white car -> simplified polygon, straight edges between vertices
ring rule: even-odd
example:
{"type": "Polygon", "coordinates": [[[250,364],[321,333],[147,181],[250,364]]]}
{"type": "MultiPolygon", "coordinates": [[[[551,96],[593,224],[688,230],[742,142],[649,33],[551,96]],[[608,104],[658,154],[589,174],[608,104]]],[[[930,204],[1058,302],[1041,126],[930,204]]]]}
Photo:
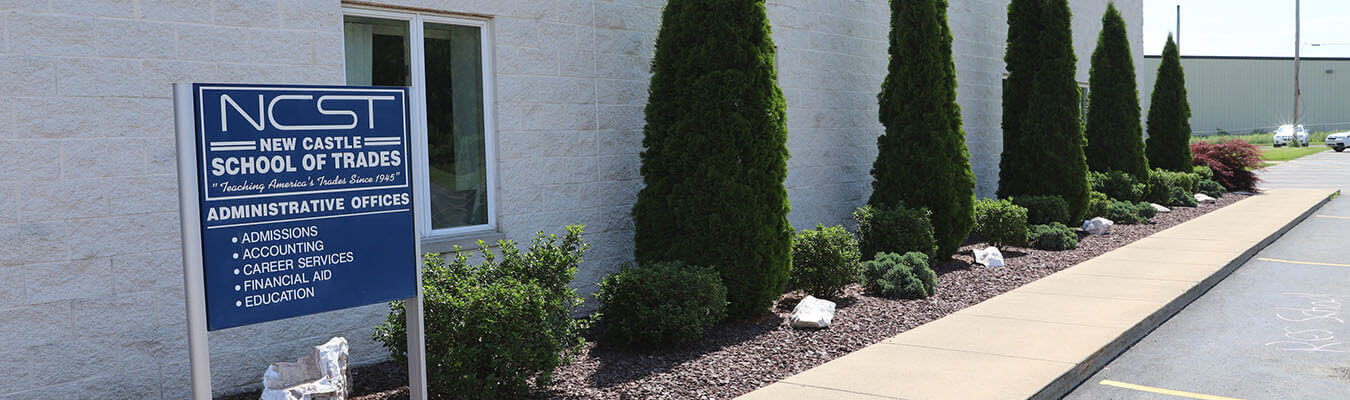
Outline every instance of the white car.
{"type": "Polygon", "coordinates": [[[1303,146],[1308,146],[1308,132],[1301,124],[1296,126],[1290,125],[1282,125],[1273,133],[1273,147],[1279,147],[1287,145],[1296,137],[1299,143],[1303,146]]]}
{"type": "Polygon", "coordinates": [[[1325,144],[1337,152],[1342,152],[1348,147],[1350,147],[1350,131],[1341,132],[1328,135],[1325,141],[1325,144]]]}

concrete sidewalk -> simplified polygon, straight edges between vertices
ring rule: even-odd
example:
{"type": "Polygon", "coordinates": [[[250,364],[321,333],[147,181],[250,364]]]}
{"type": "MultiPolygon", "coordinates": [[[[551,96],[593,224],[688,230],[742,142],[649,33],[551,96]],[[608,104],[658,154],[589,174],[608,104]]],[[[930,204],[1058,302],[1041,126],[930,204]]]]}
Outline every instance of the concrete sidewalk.
{"type": "Polygon", "coordinates": [[[1272,190],[1209,213],[1011,291],[745,395],[745,399],[994,399],[1059,398],[1217,283],[1260,250],[1328,201],[1335,190],[1272,190]]]}

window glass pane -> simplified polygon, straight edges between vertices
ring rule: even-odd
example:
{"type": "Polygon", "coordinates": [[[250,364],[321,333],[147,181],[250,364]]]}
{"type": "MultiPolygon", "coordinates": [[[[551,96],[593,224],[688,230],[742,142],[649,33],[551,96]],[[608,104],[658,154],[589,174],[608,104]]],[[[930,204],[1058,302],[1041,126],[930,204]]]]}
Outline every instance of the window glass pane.
{"type": "Polygon", "coordinates": [[[407,21],[382,19],[353,16],[344,16],[344,38],[347,85],[372,86],[407,86],[411,85],[410,74],[409,29],[407,21]]]}
{"type": "Polygon", "coordinates": [[[485,137],[480,29],[476,27],[426,23],[424,27],[424,38],[428,152],[430,185],[431,221],[433,229],[487,224],[487,179],[485,153],[485,137]]]}

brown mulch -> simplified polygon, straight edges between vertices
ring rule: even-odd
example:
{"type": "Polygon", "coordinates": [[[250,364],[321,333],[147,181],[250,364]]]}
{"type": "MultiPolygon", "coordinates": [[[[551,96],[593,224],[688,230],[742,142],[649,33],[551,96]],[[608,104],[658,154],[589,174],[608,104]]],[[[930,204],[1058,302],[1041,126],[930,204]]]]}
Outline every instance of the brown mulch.
{"type": "MultiPolygon", "coordinates": [[[[776,303],[773,314],[754,321],[727,322],[710,329],[704,338],[687,348],[652,352],[632,351],[603,344],[603,327],[596,327],[586,334],[588,342],[571,364],[558,369],[548,391],[534,394],[536,398],[582,399],[728,399],[741,395],[982,301],[1249,196],[1228,194],[1215,203],[1192,208],[1178,207],[1169,213],[1160,213],[1148,224],[1114,226],[1110,235],[1092,237],[1080,232],[1078,249],[1057,252],[1013,247],[1001,249],[1009,266],[992,269],[973,264],[972,249],[985,247],[984,243],[967,243],[953,259],[933,266],[940,278],[935,296],[920,300],[895,300],[864,295],[858,285],[850,286],[843,297],[834,300],[839,305],[831,328],[820,330],[794,330],[784,320],[803,295],[799,292],[788,293],[776,303]]],[[[405,366],[387,362],[353,369],[354,400],[407,400],[405,366]]],[[[226,399],[258,398],[256,392],[226,399]]]]}

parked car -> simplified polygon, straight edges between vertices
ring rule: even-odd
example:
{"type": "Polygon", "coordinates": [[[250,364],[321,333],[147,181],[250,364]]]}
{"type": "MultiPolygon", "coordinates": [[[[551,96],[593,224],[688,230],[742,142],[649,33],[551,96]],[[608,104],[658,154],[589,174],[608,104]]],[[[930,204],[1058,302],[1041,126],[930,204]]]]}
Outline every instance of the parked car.
{"type": "Polygon", "coordinates": [[[1273,147],[1279,147],[1287,145],[1296,137],[1298,141],[1303,147],[1309,145],[1308,138],[1308,132],[1302,124],[1296,126],[1292,125],[1282,125],[1274,132],[1273,141],[1273,147]]]}
{"type": "Polygon", "coordinates": [[[1342,152],[1348,147],[1350,147],[1350,131],[1346,131],[1328,135],[1325,141],[1325,144],[1337,152],[1342,152]]]}

